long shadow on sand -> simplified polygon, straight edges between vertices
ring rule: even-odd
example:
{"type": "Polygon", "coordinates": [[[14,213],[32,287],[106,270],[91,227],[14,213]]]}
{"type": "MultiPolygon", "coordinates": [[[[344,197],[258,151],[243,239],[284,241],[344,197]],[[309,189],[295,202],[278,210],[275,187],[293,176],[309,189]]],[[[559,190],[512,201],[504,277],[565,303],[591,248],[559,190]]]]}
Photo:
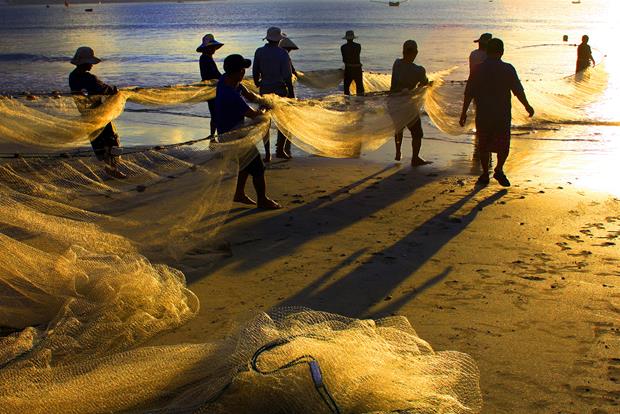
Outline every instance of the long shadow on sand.
{"type": "MultiPolygon", "coordinates": [[[[436,179],[436,174],[421,175],[415,170],[404,170],[394,165],[379,169],[369,175],[331,193],[323,193],[314,200],[293,209],[283,209],[277,214],[272,214],[235,226],[231,233],[227,233],[224,237],[231,241],[233,249],[246,249],[251,252],[219,261],[210,268],[210,273],[221,267],[233,264],[232,270],[236,272],[248,271],[280,258],[292,256],[303,245],[315,239],[342,230],[358,221],[408,197],[419,188],[436,179]],[[276,239],[274,234],[288,234],[276,239]],[[287,228],[284,232],[279,229],[283,227],[287,228]],[[367,184],[366,188],[358,189],[367,184]]],[[[230,223],[258,213],[256,209],[251,209],[229,217],[226,222],[230,223]]],[[[206,275],[187,276],[189,284],[206,275]]]]}
{"type": "Polygon", "coordinates": [[[373,253],[375,258],[369,262],[363,262],[333,283],[326,285],[333,275],[343,268],[355,262],[364,252],[357,251],[303,290],[277,306],[303,306],[318,310],[328,311],[353,317],[377,317],[397,312],[400,308],[425,290],[440,282],[451,273],[452,268],[448,263],[442,272],[424,281],[420,280],[414,290],[394,300],[388,298],[395,288],[411,277],[444,246],[465,229],[475,218],[480,209],[494,203],[506,194],[507,190],[501,190],[487,197],[473,206],[469,212],[460,217],[460,221],[452,222],[448,219],[477,194],[478,190],[474,189],[468,194],[416,228],[400,240],[382,251],[373,253]],[[386,304],[371,314],[369,309],[381,303],[386,304]],[[413,245],[416,251],[403,259],[403,252],[410,252],[413,245]],[[437,223],[450,223],[442,229],[437,229],[437,223]],[[409,261],[405,266],[395,262],[403,260],[409,261]],[[431,231],[433,236],[429,237],[431,231]]]}

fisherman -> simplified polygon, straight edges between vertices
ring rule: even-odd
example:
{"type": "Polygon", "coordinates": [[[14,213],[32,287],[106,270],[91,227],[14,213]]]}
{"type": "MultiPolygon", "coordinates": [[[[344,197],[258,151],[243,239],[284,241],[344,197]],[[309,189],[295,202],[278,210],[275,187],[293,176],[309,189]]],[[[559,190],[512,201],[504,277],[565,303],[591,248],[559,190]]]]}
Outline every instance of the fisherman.
{"type": "MultiPolygon", "coordinates": [[[[93,49],[89,47],[84,46],[78,48],[70,63],[77,67],[69,74],[69,84],[72,94],[75,95],[78,108],[82,113],[100,106],[103,102],[102,95],[113,95],[119,92],[115,86],[111,86],[104,83],[89,71],[94,67],[92,66],[101,62],[101,59],[95,56],[93,49]]],[[[127,176],[118,169],[119,156],[120,152],[120,140],[113,124],[109,122],[90,143],[98,160],[106,162],[105,170],[110,176],[121,179],[127,176]]]]}
{"type": "Polygon", "coordinates": [[[473,41],[478,44],[478,48],[471,52],[469,57],[469,61],[470,77],[473,72],[480,64],[486,60],[487,56],[486,48],[489,40],[493,37],[491,33],[484,33],[480,35],[479,39],[473,41]]]}
{"type": "Polygon", "coordinates": [[[513,66],[501,60],[504,50],[504,44],[499,38],[492,38],[487,45],[487,58],[474,72],[467,83],[462,111],[459,122],[461,126],[465,125],[469,106],[473,98],[476,105],[476,135],[479,141],[480,161],[483,172],[478,179],[477,185],[489,185],[489,165],[491,152],[497,153],[497,163],[493,176],[503,187],[509,187],[510,183],[503,170],[504,165],[509,154],[510,142],[511,112],[511,91],[515,95],[525,108],[531,118],[534,114],[534,110],[527,100],[523,87],[513,66]]]}
{"type": "Polygon", "coordinates": [[[352,82],[355,82],[356,90],[358,96],[364,96],[364,91],[362,65],[360,59],[361,49],[361,45],[353,41],[356,37],[353,30],[347,30],[343,39],[347,40],[347,43],[341,46],[341,52],[343,61],[345,65],[344,74],[344,95],[350,95],[350,86],[352,82]]]}
{"type": "MultiPolygon", "coordinates": [[[[286,51],[279,47],[279,42],[287,36],[277,27],[269,27],[266,37],[262,40],[267,40],[267,44],[256,50],[254,58],[253,73],[253,79],[255,84],[259,89],[261,95],[269,94],[273,93],[282,97],[294,98],[295,96],[292,81],[292,70],[290,57],[286,51]]],[[[290,148],[290,144],[282,132],[278,131],[276,147],[276,157],[286,159],[291,159],[290,148]]],[[[265,162],[269,162],[272,158],[268,133],[264,139],[265,151],[265,162]]]]}
{"type": "MultiPolygon", "coordinates": [[[[248,99],[256,99],[256,95],[247,93],[240,85],[244,77],[246,69],[251,66],[251,61],[237,54],[225,57],[224,64],[224,74],[220,79],[217,85],[215,103],[215,107],[218,115],[217,124],[217,131],[220,136],[243,125],[244,117],[256,118],[265,112],[252,109],[243,99],[242,94],[248,99]]],[[[250,163],[239,171],[234,201],[246,204],[256,204],[258,208],[269,209],[280,209],[280,205],[266,196],[265,169],[257,149],[253,147],[252,152],[249,156],[250,163]],[[245,185],[249,175],[251,175],[257,198],[256,202],[245,194],[245,185]]]]}
{"type": "MultiPolygon", "coordinates": [[[[414,63],[418,53],[418,44],[413,40],[406,40],[403,45],[403,57],[396,59],[393,65],[390,92],[393,93],[398,93],[404,90],[411,90],[430,84],[426,74],[425,68],[414,63]]],[[[412,137],[412,155],[411,166],[418,166],[432,163],[423,159],[419,155],[423,135],[423,131],[420,117],[407,125],[412,137]]],[[[403,130],[395,131],[396,159],[399,162],[401,158],[401,148],[403,137],[403,130]]]]}
{"type": "Polygon", "coordinates": [[[590,64],[591,62],[593,67],[595,65],[595,61],[592,55],[591,47],[588,45],[589,37],[588,35],[582,35],[582,43],[578,46],[577,51],[576,74],[586,69],[591,66],[590,64]]]}
{"type": "MultiPolygon", "coordinates": [[[[219,80],[221,74],[213,58],[215,52],[225,44],[216,41],[213,34],[206,34],[203,38],[200,46],[195,50],[201,54],[199,62],[201,77],[201,81],[214,80],[219,80]]],[[[216,130],[215,116],[216,118],[214,100],[214,99],[207,101],[211,118],[210,125],[210,133],[212,137],[215,134],[216,130]]]]}
{"type": "MultiPolygon", "coordinates": [[[[279,44],[280,48],[286,50],[290,57],[290,52],[294,50],[298,50],[299,48],[290,38],[286,37],[281,40],[279,44]]],[[[291,60],[291,64],[292,74],[296,76],[298,76],[298,75],[291,60]]]]}

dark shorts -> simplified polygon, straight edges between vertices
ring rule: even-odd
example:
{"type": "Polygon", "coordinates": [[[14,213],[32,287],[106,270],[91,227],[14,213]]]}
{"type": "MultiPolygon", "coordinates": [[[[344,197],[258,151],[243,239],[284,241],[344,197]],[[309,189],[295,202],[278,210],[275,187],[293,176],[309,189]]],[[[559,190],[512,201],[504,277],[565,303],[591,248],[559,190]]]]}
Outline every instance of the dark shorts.
{"type": "Polygon", "coordinates": [[[119,138],[112,123],[108,123],[103,129],[101,133],[92,141],[91,140],[91,145],[98,160],[104,160],[106,151],[106,148],[116,147],[120,146],[119,138]]]}
{"type": "Polygon", "coordinates": [[[249,151],[247,155],[240,160],[240,162],[245,163],[244,161],[249,161],[245,167],[240,170],[245,172],[254,177],[264,175],[265,169],[262,159],[258,151],[255,146],[249,151]]]}
{"type": "MultiPolygon", "coordinates": [[[[407,127],[410,131],[412,136],[412,138],[423,138],[424,133],[423,132],[421,121],[421,118],[418,117],[417,120],[414,121],[407,125],[407,127]]],[[[405,130],[397,131],[397,132],[401,133],[405,130]]]]}
{"type": "Polygon", "coordinates": [[[477,145],[480,152],[492,152],[496,153],[501,152],[508,152],[510,147],[510,140],[511,136],[509,131],[507,132],[493,132],[477,131],[476,134],[477,145]]]}

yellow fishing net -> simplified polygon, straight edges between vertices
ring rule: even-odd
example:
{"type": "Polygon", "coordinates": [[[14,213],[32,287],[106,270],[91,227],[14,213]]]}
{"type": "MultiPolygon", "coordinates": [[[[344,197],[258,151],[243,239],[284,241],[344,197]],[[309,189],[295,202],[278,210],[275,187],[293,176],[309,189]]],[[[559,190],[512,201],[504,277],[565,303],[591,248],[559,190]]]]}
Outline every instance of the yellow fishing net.
{"type": "MultiPolygon", "coordinates": [[[[37,413],[180,412],[232,413],[478,413],[481,408],[478,370],[469,356],[456,352],[436,352],[418,336],[404,317],[362,321],[298,308],[257,315],[233,336],[220,342],[158,347],[140,347],[148,338],[183,324],[198,312],[199,300],[185,285],[184,276],[173,264],[186,253],[199,253],[205,260],[227,253],[226,247],[212,244],[213,237],[227,216],[239,168],[248,162],[248,156],[269,130],[271,120],[302,149],[329,157],[351,157],[380,146],[398,130],[419,117],[422,106],[439,129],[455,133],[465,130],[455,127],[464,85],[442,81],[442,74],[435,74],[433,85],[403,94],[372,93],[366,97],[329,96],[317,99],[288,99],[268,95],[264,101],[272,107],[268,115],[217,139],[204,139],[163,146],[125,148],[119,168],[128,178],[111,178],[85,147],[102,127],[123,113],[126,102],[148,106],[191,105],[214,97],[214,83],[154,89],[126,89],[110,97],[59,96],[0,98],[0,145],[5,153],[21,153],[0,163],[0,257],[0,329],[0,411],[37,413]]],[[[573,104],[599,91],[605,80],[596,70],[585,78],[560,80],[556,95],[532,84],[525,84],[532,103],[545,119],[556,121],[581,109],[573,104]]],[[[340,77],[307,72],[299,81],[330,88],[340,77]]],[[[368,75],[367,91],[378,92],[389,88],[389,75],[368,75]]]]}

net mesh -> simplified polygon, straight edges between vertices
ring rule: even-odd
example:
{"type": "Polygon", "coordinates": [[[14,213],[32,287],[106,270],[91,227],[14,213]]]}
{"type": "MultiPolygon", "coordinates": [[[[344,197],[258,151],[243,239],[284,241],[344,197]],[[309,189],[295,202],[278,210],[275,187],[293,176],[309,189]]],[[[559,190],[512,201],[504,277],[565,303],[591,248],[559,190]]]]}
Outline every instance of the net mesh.
{"type": "MultiPolygon", "coordinates": [[[[199,311],[199,300],[185,285],[184,276],[172,263],[189,251],[204,260],[226,253],[225,247],[212,245],[213,236],[226,218],[239,168],[247,163],[251,150],[268,132],[271,120],[302,149],[329,157],[351,157],[380,146],[398,130],[419,117],[422,106],[440,130],[461,134],[465,129],[455,127],[464,85],[443,81],[445,73],[433,74],[434,84],[408,93],[388,95],[389,75],[368,74],[366,88],[372,93],[364,98],[331,95],[315,99],[287,99],[269,95],[266,100],[272,107],[269,116],[221,137],[155,147],[132,147],[124,152],[119,168],[128,178],[116,179],[106,173],[103,165],[82,148],[102,127],[122,113],[127,102],[145,106],[191,105],[214,97],[214,83],[154,89],[127,89],[109,97],[56,96],[0,98],[0,145],[4,150],[23,154],[0,163],[0,246],[6,254],[0,255],[0,326],[5,329],[0,337],[0,407],[6,412],[94,412],[323,413],[477,413],[481,406],[478,372],[472,358],[457,352],[436,352],[418,336],[405,319],[359,320],[301,309],[259,314],[231,337],[220,342],[159,347],[142,347],[149,338],[185,323],[199,311]]],[[[553,122],[576,118],[584,103],[602,90],[607,78],[599,66],[580,78],[561,79],[552,90],[548,84],[526,83],[527,92],[540,117],[553,122]]],[[[340,72],[305,73],[299,80],[317,88],[331,88],[341,81],[340,72]]],[[[517,109],[514,123],[522,122],[517,109]]]]}

